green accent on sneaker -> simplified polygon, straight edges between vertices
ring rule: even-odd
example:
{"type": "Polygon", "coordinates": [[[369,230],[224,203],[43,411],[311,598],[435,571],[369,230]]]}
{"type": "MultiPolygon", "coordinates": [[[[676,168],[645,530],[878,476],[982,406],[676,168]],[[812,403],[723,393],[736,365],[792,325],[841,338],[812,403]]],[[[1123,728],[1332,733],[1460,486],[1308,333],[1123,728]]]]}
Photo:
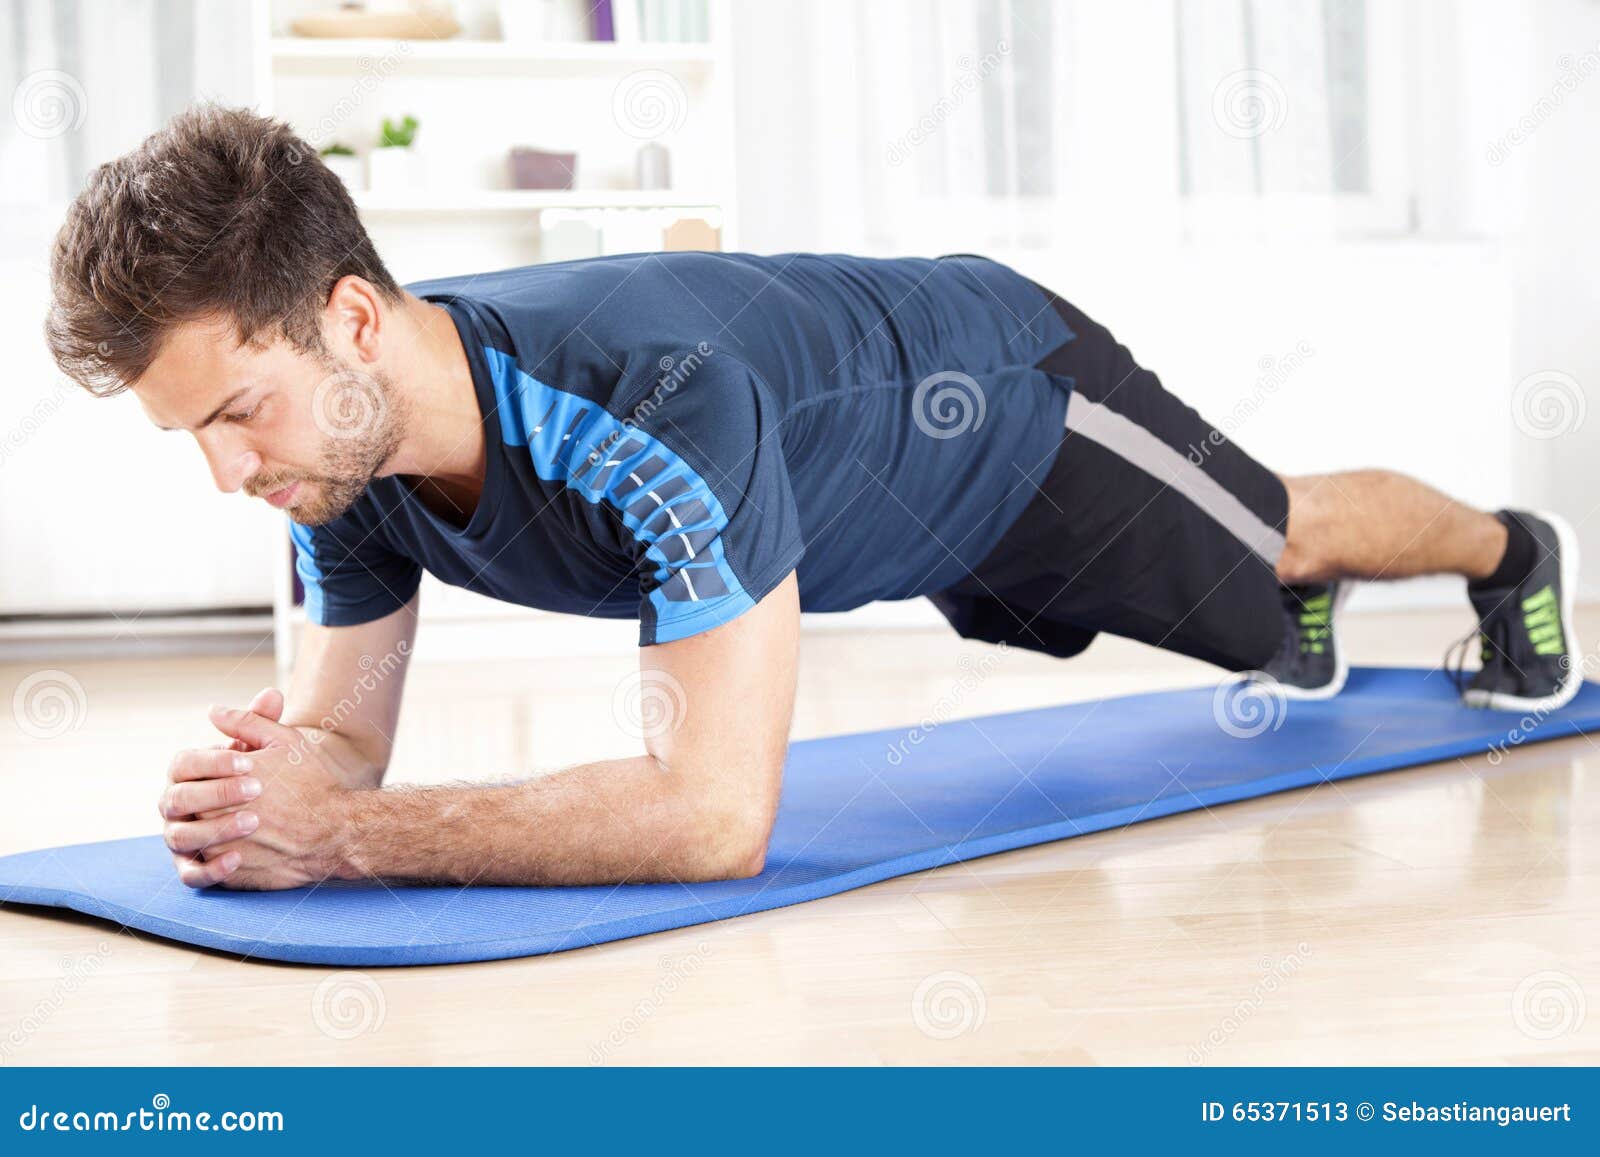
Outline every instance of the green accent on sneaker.
{"type": "Polygon", "coordinates": [[[1319,654],[1324,653],[1324,644],[1331,636],[1332,597],[1330,593],[1324,593],[1303,601],[1298,620],[1300,631],[1300,652],[1319,654]]]}
{"type": "Polygon", "coordinates": [[[1301,622],[1326,622],[1328,618],[1328,612],[1331,606],[1331,595],[1324,593],[1305,601],[1302,605],[1301,622]]]}
{"type": "Polygon", "coordinates": [[[1548,585],[1522,601],[1523,620],[1535,652],[1542,655],[1561,654],[1564,649],[1564,637],[1557,600],[1552,587],[1548,585]]]}

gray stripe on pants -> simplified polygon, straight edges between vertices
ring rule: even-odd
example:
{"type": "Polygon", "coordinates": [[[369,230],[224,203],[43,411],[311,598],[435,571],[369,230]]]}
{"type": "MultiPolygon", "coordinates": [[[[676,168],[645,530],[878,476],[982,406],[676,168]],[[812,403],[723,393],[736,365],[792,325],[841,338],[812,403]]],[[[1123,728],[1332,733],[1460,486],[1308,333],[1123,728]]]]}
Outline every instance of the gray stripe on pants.
{"type": "Polygon", "coordinates": [[[1069,398],[1065,428],[1096,443],[1178,491],[1275,569],[1285,546],[1285,536],[1265,522],[1192,461],[1128,418],[1075,392],[1069,398]]]}

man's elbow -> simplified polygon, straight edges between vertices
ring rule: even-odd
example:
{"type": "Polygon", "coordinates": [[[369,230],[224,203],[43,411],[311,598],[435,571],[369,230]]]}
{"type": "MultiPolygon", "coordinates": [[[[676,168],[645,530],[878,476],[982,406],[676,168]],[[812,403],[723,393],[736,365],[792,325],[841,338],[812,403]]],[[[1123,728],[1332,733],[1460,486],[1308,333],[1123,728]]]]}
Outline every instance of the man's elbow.
{"type": "Polygon", "coordinates": [[[759,875],[764,871],[771,825],[757,821],[742,819],[729,821],[703,847],[699,869],[705,880],[734,879],[748,879],[759,875]]]}
{"type": "Polygon", "coordinates": [[[769,808],[746,808],[735,810],[720,809],[701,815],[699,823],[690,826],[695,832],[690,847],[685,848],[688,871],[701,881],[747,879],[760,875],[765,866],[773,818],[769,808]]]}
{"type": "Polygon", "coordinates": [[[708,765],[686,761],[667,776],[675,786],[675,805],[668,814],[670,847],[663,850],[672,862],[673,877],[684,882],[746,879],[759,876],[764,870],[781,792],[784,753],[781,748],[769,760],[752,758],[708,765]]]}
{"type": "Polygon", "coordinates": [[[748,834],[727,866],[729,879],[748,879],[761,875],[765,868],[770,838],[770,824],[764,824],[748,834]]]}

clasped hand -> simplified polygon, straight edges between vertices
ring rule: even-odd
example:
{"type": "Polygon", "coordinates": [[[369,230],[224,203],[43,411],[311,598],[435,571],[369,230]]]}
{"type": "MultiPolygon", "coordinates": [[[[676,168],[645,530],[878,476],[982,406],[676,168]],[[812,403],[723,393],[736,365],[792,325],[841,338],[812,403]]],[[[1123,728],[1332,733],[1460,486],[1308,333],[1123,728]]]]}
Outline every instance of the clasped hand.
{"type": "Polygon", "coordinates": [[[180,751],[173,759],[159,807],[165,823],[163,835],[183,884],[198,888],[219,885],[229,889],[274,890],[318,883],[341,874],[342,850],[349,836],[344,803],[350,792],[319,748],[322,732],[282,725],[283,696],[273,688],[260,692],[244,710],[212,706],[209,720],[228,740],[218,746],[180,751]]]}

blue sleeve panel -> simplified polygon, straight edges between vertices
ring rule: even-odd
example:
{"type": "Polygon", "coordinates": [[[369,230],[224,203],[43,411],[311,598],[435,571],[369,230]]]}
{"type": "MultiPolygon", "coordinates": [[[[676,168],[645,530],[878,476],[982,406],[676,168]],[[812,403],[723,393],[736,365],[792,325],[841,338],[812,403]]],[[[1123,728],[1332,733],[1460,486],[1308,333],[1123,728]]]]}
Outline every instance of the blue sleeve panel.
{"type": "Polygon", "coordinates": [[[417,591],[422,569],[417,562],[392,552],[358,522],[343,517],[322,527],[309,527],[290,521],[291,535],[296,551],[296,571],[305,589],[305,608],[309,622],[325,626],[351,626],[379,619],[406,605],[417,591]]]}
{"type": "Polygon", "coordinates": [[[805,552],[781,443],[775,404],[750,369],[724,354],[712,355],[677,382],[644,384],[630,411],[620,417],[598,402],[547,385],[523,371],[509,354],[490,348],[483,350],[498,397],[502,435],[509,444],[525,447],[538,478],[558,483],[597,508],[610,508],[620,520],[640,584],[640,646],[671,642],[723,625],[752,607],[792,571],[805,552]]]}

